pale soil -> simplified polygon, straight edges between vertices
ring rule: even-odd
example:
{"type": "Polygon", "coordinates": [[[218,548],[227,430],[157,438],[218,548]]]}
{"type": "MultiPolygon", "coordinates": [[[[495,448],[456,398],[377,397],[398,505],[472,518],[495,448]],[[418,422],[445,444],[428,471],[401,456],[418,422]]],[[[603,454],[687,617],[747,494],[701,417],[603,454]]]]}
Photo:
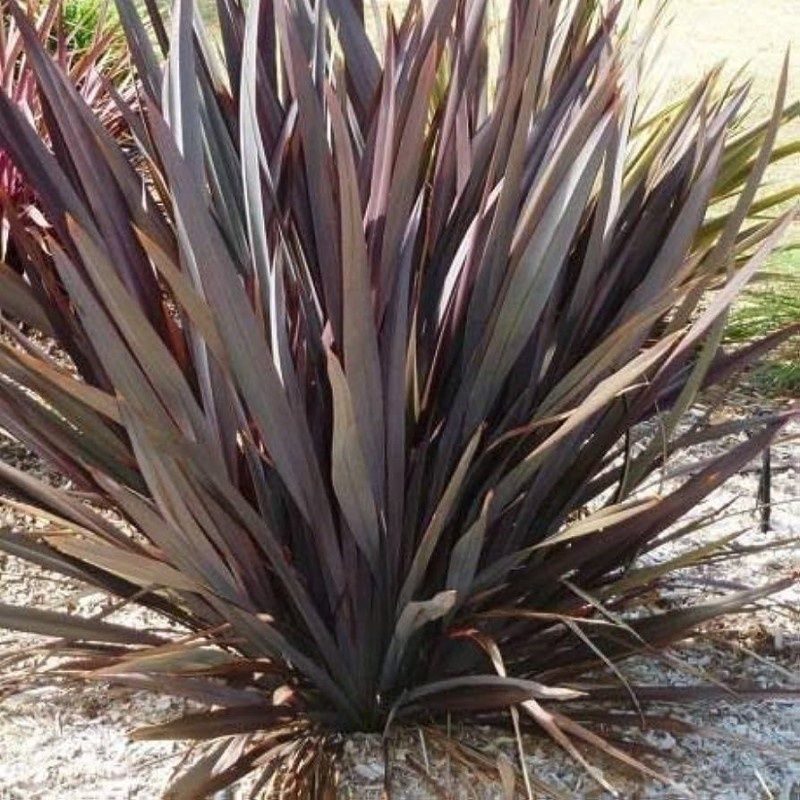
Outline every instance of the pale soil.
{"type": "MultiPolygon", "coordinates": [[[[748,99],[755,119],[765,118],[771,113],[777,86],[787,48],[791,48],[787,105],[800,99],[800,0],[670,0],[672,19],[660,61],[666,95],[672,96],[692,85],[702,74],[720,64],[725,63],[724,75],[732,77],[739,71],[753,83],[748,99]]],[[[769,173],[770,179],[783,186],[800,182],[800,156],[784,160],[769,173]]],[[[783,139],[800,137],[800,121],[795,120],[783,133],[783,139]]],[[[795,234],[800,235],[796,225],[795,234]]]]}
{"type": "Polygon", "coordinates": [[[670,81],[680,85],[687,85],[703,72],[724,61],[732,71],[743,68],[745,74],[753,79],[752,95],[758,111],[765,114],[769,111],[787,47],[793,48],[790,75],[789,98],[797,99],[800,88],[800,5],[794,0],[671,0],[672,27],[664,51],[664,69],[670,81]]]}

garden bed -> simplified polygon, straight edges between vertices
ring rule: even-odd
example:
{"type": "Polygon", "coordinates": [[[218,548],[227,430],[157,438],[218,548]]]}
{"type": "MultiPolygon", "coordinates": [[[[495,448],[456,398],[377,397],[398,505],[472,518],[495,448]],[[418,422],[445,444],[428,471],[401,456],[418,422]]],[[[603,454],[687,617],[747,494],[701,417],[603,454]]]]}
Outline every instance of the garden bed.
{"type": "MultiPolygon", "coordinates": [[[[5,699],[0,705],[1,800],[149,800],[160,796],[186,752],[181,743],[128,741],[131,730],[144,723],[163,721],[185,709],[179,701],[99,686],[41,687],[15,693],[15,672],[21,682],[33,659],[3,665],[5,699]]],[[[642,732],[636,726],[604,728],[605,733],[622,736],[642,757],[674,778],[677,785],[701,800],[797,799],[800,792],[800,702],[789,697],[769,699],[731,696],[673,706],[646,705],[645,714],[676,720],[642,732]]],[[[628,662],[621,667],[632,684],[687,685],[698,682],[800,689],[800,589],[796,587],[766,603],[756,613],[728,618],[672,651],[665,660],[628,662]]],[[[793,423],[773,450],[772,531],[761,534],[756,506],[760,459],[735,477],[692,512],[694,517],[727,506],[724,517],[694,537],[694,543],[748,528],[737,545],[754,551],[732,560],[677,574],[676,581],[719,585],[720,591],[767,582],[800,568],[800,549],[797,545],[759,550],[765,544],[800,536],[800,423],[793,423]]],[[[454,798],[502,798],[492,761],[479,775],[468,772],[416,729],[400,734],[392,747],[393,800],[423,800],[444,791],[454,798]]],[[[7,557],[4,563],[0,602],[73,610],[88,615],[108,612],[107,598],[7,557]]],[[[526,735],[525,746],[530,773],[578,800],[608,796],[591,781],[574,761],[543,736],[526,735]]],[[[383,785],[383,753],[378,737],[366,736],[343,741],[342,798],[379,800],[383,785]]],[[[507,731],[453,726],[452,737],[515,760],[516,745],[510,724],[507,731]]],[[[608,778],[626,798],[667,798],[685,796],[679,789],[646,782],[603,763],[608,778]]],[[[15,444],[5,441],[2,457],[41,475],[40,465],[15,444]]],[[[5,652],[45,641],[32,636],[2,633],[0,647],[5,652]]],[[[157,619],[131,607],[115,611],[109,619],[158,625],[157,619]]],[[[36,524],[17,509],[3,509],[4,525],[36,524]]],[[[653,598],[654,608],[667,607],[678,597],[667,591],[653,598]]],[[[626,709],[614,709],[635,722],[634,708],[626,709]]],[[[696,459],[712,454],[695,450],[696,459]]]]}

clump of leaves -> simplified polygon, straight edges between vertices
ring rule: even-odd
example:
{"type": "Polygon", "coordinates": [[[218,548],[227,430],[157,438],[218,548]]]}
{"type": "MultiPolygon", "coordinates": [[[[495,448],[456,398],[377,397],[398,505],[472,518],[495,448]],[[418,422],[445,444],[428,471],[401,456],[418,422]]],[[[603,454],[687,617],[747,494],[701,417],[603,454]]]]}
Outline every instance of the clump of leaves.
{"type": "Polygon", "coordinates": [[[646,33],[619,4],[602,16],[597,3],[518,0],[510,4],[497,78],[489,76],[483,0],[411,2],[401,18],[388,17],[377,49],[366,34],[359,0],[218,2],[219,47],[188,0],[176,0],[168,26],[151,3],[148,25],[124,0],[117,6],[138,75],[141,109],[117,101],[136,138],[136,153],[120,147],[46,49],[27,15],[10,4],[46,113],[47,146],[8,94],[0,95],[0,144],[35,191],[51,231],[13,231],[24,265],[24,285],[8,310],[0,356],[0,424],[70,477],[59,491],[5,464],[2,482],[53,524],[42,530],[3,533],[3,550],[158,611],[175,624],[174,636],[37,608],[0,607],[2,625],[68,639],[65,672],[192,699],[208,708],[138,732],[136,738],[179,738],[203,742],[204,756],[174,787],[173,797],[202,797],[254,770],[292,796],[329,796],[331,733],[379,730],[445,712],[540,725],[604,786],[605,778],[575,747],[579,740],[651,776],[653,771],[573,720],[570,704],[626,699],[637,687],[619,682],[618,660],[667,646],[715,616],[741,609],[790,584],[793,577],[704,603],[654,614],[646,595],[674,570],[714,556],[709,546],[641,568],[636,559],[693,530],[672,525],[766,446],[792,412],[722,424],[678,425],[697,394],[792,334],[792,327],[725,353],[719,350],[728,306],[765,260],[792,218],[762,216],[779,198],[756,198],[782,123],[798,111],[785,106],[787,69],[781,77],[772,118],[733,134],[747,91],[707,75],[683,101],[649,114],[640,96],[646,33]],[[659,495],[636,492],[671,453],[739,431],[749,434],[741,443],[688,471],[681,486],[659,495]],[[36,346],[36,330],[53,336],[72,362],[68,370],[36,346]],[[598,679],[596,669],[611,668],[611,684],[598,679]]]}

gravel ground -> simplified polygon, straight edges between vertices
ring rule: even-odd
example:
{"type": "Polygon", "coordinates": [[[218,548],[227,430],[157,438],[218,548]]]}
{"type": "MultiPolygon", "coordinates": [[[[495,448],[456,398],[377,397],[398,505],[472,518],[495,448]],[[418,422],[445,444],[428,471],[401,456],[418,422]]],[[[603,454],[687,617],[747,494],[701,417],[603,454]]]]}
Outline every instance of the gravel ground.
{"type": "MultiPolygon", "coordinates": [[[[97,686],[33,688],[0,700],[0,800],[148,800],[160,797],[184,754],[181,744],[129,742],[131,728],[175,715],[185,707],[181,702],[97,686]]],[[[692,797],[702,800],[800,800],[800,701],[732,698],[671,707],[647,706],[648,715],[670,715],[689,724],[684,731],[624,729],[624,739],[640,747],[645,758],[676,780],[675,788],[644,782],[591,754],[623,797],[634,799],[692,797]]],[[[725,620],[672,652],[672,662],[627,662],[622,668],[632,683],[681,685],[710,678],[729,683],[800,688],[800,587],[794,587],[754,613],[725,620]]],[[[451,731],[452,738],[478,745],[490,753],[489,766],[479,774],[460,771],[435,743],[408,730],[393,743],[393,800],[418,800],[441,796],[501,800],[493,759],[516,760],[515,743],[509,732],[473,727],[451,731]]],[[[694,538],[698,541],[747,528],[738,545],[746,549],[800,535],[800,423],[794,423],[773,450],[772,531],[760,534],[755,509],[758,462],[736,476],[692,513],[697,516],[729,504],[725,517],[694,538]]],[[[36,570],[10,557],[0,559],[0,602],[68,609],[88,615],[112,611],[106,597],[36,570]]],[[[683,573],[680,586],[657,597],[653,605],[667,608],[679,602],[683,588],[698,579],[716,581],[726,590],[736,584],[755,585],[800,568],[800,547],[795,543],[683,573]]],[[[524,741],[529,772],[578,800],[608,797],[564,754],[546,738],[530,736],[524,741]]],[[[343,742],[341,796],[353,800],[379,800],[384,766],[379,740],[364,735],[343,742]]],[[[43,643],[34,636],[0,633],[0,699],[39,654],[30,650],[43,643]],[[22,651],[28,660],[13,660],[10,654],[22,651]]],[[[41,473],[41,465],[8,440],[0,444],[0,457],[41,473]]],[[[36,520],[6,505],[0,509],[0,524],[17,526],[37,524],[36,520]]],[[[137,609],[113,610],[112,620],[155,623],[137,609]]],[[[668,545],[654,555],[660,558],[677,554],[683,546],[668,545]]],[[[715,445],[694,450],[698,460],[713,454],[715,445]]]]}

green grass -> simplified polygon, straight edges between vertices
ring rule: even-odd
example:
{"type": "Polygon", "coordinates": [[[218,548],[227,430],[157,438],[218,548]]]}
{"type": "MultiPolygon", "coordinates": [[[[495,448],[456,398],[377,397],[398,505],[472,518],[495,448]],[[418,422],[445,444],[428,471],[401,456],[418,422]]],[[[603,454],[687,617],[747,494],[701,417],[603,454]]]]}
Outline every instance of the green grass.
{"type": "Polygon", "coordinates": [[[761,393],[767,396],[788,397],[800,397],[800,364],[796,361],[780,361],[776,360],[768,362],[753,374],[751,381],[755,388],[761,393]]]}
{"type": "MultiPolygon", "coordinates": [[[[61,10],[61,27],[55,24],[49,42],[54,53],[56,49],[59,36],[63,35],[66,42],[67,50],[73,60],[77,60],[92,47],[99,33],[115,29],[119,23],[113,0],[63,0],[61,10]]],[[[112,47],[120,48],[123,44],[120,30],[120,39],[112,47]]]]}
{"type": "Polygon", "coordinates": [[[777,326],[783,326],[800,320],[800,249],[790,249],[776,255],[761,280],[757,282],[734,309],[726,337],[731,341],[738,342],[746,341],[769,333],[777,326]]]}
{"type": "MultiPolygon", "coordinates": [[[[800,245],[776,254],[759,282],[754,284],[739,303],[734,307],[726,334],[727,341],[734,343],[746,342],[789,324],[800,321],[800,245]]],[[[750,375],[750,379],[755,389],[770,395],[800,397],[800,337],[796,337],[778,350],[750,375]]]]}

